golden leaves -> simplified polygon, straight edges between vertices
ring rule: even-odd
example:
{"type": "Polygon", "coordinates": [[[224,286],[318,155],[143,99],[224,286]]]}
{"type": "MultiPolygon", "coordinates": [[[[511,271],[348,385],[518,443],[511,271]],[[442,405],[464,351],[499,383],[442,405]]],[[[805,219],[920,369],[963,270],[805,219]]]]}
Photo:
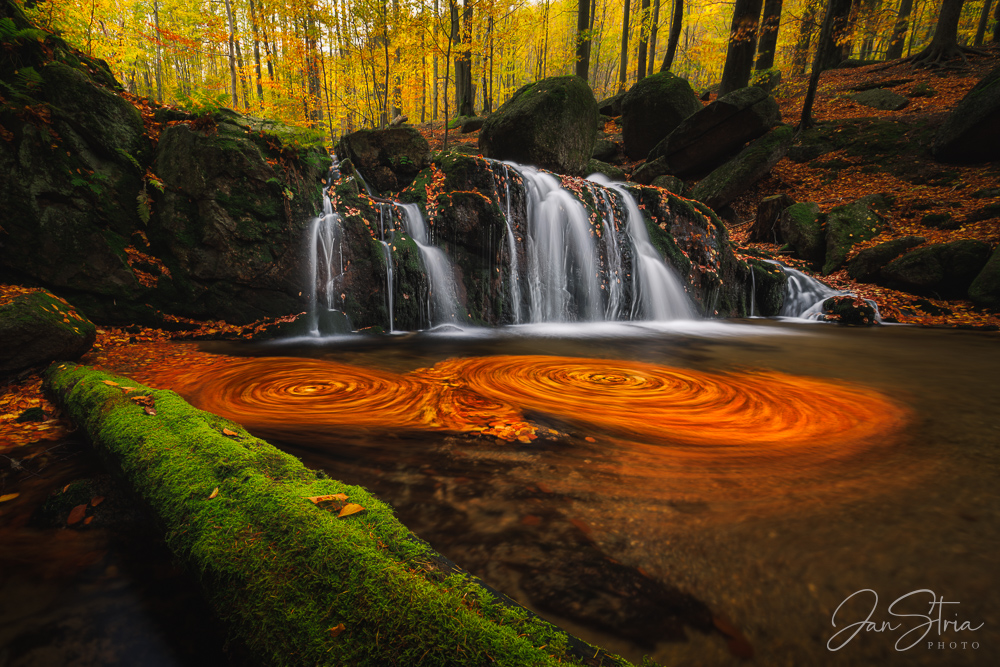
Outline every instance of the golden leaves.
{"type": "Polygon", "coordinates": [[[329,631],[332,637],[337,637],[346,630],[344,623],[340,623],[330,628],[329,631]]]}
{"type": "Polygon", "coordinates": [[[348,503],[342,508],[338,514],[338,518],[342,518],[348,516],[361,512],[366,509],[360,505],[353,503],[348,503]]]}
{"type": "Polygon", "coordinates": [[[10,493],[8,494],[0,495],[0,503],[10,501],[15,499],[21,494],[17,493],[10,493]]]}
{"type": "Polygon", "coordinates": [[[74,525],[80,522],[84,519],[87,506],[87,504],[81,504],[72,509],[66,521],[67,525],[74,525]]]}
{"type": "Polygon", "coordinates": [[[238,434],[238,433],[228,428],[223,428],[222,431],[223,435],[231,437],[239,435],[238,434]]]}
{"type": "Polygon", "coordinates": [[[341,493],[331,494],[305,498],[317,506],[326,503],[334,504],[328,509],[338,510],[338,519],[365,511],[364,507],[355,503],[340,504],[346,502],[348,498],[347,494],[341,493]]]}
{"type": "Polygon", "coordinates": [[[336,493],[338,494],[325,495],[310,497],[306,498],[313,503],[318,504],[324,502],[337,500],[341,501],[345,501],[349,498],[346,494],[342,493],[336,493]]]}
{"type": "Polygon", "coordinates": [[[208,497],[209,500],[213,499],[217,497],[219,493],[219,487],[215,487],[213,491],[208,497]]]}

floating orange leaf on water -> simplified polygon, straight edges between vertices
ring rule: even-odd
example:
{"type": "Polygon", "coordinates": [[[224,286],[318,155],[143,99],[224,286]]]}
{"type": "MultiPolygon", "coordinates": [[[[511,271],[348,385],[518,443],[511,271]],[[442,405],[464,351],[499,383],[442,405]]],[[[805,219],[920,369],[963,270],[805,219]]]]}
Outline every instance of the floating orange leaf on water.
{"type": "Polygon", "coordinates": [[[354,514],[366,510],[362,506],[353,503],[349,503],[344,506],[338,514],[338,518],[340,518],[354,514]]]}
{"type": "Polygon", "coordinates": [[[585,441],[592,443],[596,443],[596,439],[590,436],[584,437],[585,441]]]}
{"type": "Polygon", "coordinates": [[[0,495],[0,502],[6,502],[12,500],[16,498],[21,494],[18,493],[12,493],[8,494],[0,495]]]}
{"type": "Polygon", "coordinates": [[[209,499],[213,499],[218,496],[219,490],[218,486],[213,491],[208,498],[209,499]]]}
{"type": "Polygon", "coordinates": [[[308,497],[307,499],[315,504],[335,500],[342,501],[346,501],[348,497],[346,494],[342,493],[336,493],[338,494],[324,495],[312,497],[308,497]]]}
{"type": "Polygon", "coordinates": [[[98,496],[93,498],[92,497],[91,502],[90,501],[91,506],[95,507],[102,503],[105,499],[103,496],[98,496]]]}
{"type": "Polygon", "coordinates": [[[72,509],[67,519],[67,525],[73,525],[80,522],[84,518],[87,507],[87,504],[81,504],[72,509]]]}
{"type": "Polygon", "coordinates": [[[346,629],[344,623],[339,623],[339,624],[329,629],[331,636],[335,637],[342,633],[346,629]]]}
{"type": "Polygon", "coordinates": [[[237,432],[227,428],[223,428],[222,432],[223,432],[224,435],[229,436],[234,436],[238,435],[237,432]]]}

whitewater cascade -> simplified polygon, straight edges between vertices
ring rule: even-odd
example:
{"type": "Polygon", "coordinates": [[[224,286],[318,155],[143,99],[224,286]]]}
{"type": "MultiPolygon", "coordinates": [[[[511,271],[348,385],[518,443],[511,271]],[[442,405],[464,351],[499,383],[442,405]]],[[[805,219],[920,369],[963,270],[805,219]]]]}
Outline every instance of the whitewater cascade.
{"type": "Polygon", "coordinates": [[[453,266],[444,251],[432,243],[427,225],[417,204],[395,204],[402,211],[404,223],[407,231],[416,243],[429,284],[428,312],[427,317],[431,327],[445,324],[456,324],[460,322],[459,311],[453,266]]]}
{"type": "MultiPolygon", "coordinates": [[[[311,221],[309,239],[308,265],[309,329],[313,335],[319,335],[321,331],[329,329],[327,324],[333,316],[339,315],[344,318],[343,310],[336,305],[343,305],[339,296],[344,275],[343,238],[340,215],[332,210],[332,202],[324,190],[323,201],[323,213],[311,221]]],[[[335,155],[331,155],[332,164],[328,177],[328,183],[339,177],[338,162],[335,155]]]]}
{"type": "MultiPolygon", "coordinates": [[[[787,282],[784,299],[779,316],[814,320],[823,319],[823,304],[827,299],[837,296],[855,296],[851,293],[834,289],[811,277],[795,269],[772,260],[765,260],[780,267],[787,277],[787,282]]],[[[876,303],[870,300],[864,299],[874,309],[876,322],[882,322],[876,303]]]]}

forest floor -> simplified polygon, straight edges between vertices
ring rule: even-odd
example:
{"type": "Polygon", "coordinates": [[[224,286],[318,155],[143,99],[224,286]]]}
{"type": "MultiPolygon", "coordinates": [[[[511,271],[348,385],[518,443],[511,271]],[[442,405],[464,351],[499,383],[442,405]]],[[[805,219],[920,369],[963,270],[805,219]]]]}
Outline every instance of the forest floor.
{"type": "MultiPolygon", "coordinates": [[[[935,131],[950,110],[1000,59],[1000,48],[993,47],[987,56],[971,56],[968,68],[947,71],[916,69],[904,61],[823,73],[814,109],[817,128],[813,132],[823,140],[838,142],[838,134],[850,137],[838,149],[801,164],[785,157],[771,174],[733,205],[743,222],[730,224],[731,238],[744,249],[760,251],[808,272],[806,263],[788,259],[776,245],[746,241],[760,199],[785,192],[797,201],[815,201],[823,211],[869,194],[884,193],[894,198],[885,233],[854,248],[853,252],[900,236],[919,235],[934,243],[974,238],[996,245],[1000,240],[1000,197],[972,197],[977,190],[1000,188],[1000,162],[971,166],[940,165],[930,158],[929,147],[935,131]],[[923,83],[934,91],[931,96],[911,97],[909,106],[899,111],[874,111],[844,97],[851,89],[878,82],[890,82],[894,91],[904,95],[923,83]],[[924,223],[933,214],[946,215],[957,222],[954,229],[940,229],[924,223]]],[[[44,443],[61,441],[72,429],[43,395],[40,375],[26,372],[0,385],[0,457],[7,458],[10,466],[0,465],[0,470],[16,472],[23,467],[39,468],[48,454],[44,443]],[[42,421],[17,421],[27,408],[41,407],[47,417],[42,421]]],[[[195,346],[176,346],[175,339],[251,338],[256,327],[237,327],[220,321],[187,323],[188,331],[171,332],[143,327],[99,327],[96,345],[82,361],[121,372],[140,342],[143,356],[139,365],[169,364],[178,353],[198,356],[195,346]]],[[[902,323],[929,326],[998,329],[1000,314],[976,309],[969,301],[933,299],[853,281],[842,270],[822,279],[832,286],[876,301],[883,315],[902,323]]],[[[785,123],[798,123],[807,80],[802,78],[787,80],[779,89],[777,97],[785,123]]],[[[442,149],[444,122],[418,126],[435,151],[442,149]]],[[[448,144],[464,144],[471,153],[478,144],[478,132],[463,134],[451,129],[448,144]]],[[[19,288],[0,285],[0,299],[19,288]]],[[[620,165],[630,175],[640,162],[620,165]]],[[[8,500],[0,477],[0,502],[8,500]]],[[[614,132],[613,122],[605,130],[614,132]]]]}

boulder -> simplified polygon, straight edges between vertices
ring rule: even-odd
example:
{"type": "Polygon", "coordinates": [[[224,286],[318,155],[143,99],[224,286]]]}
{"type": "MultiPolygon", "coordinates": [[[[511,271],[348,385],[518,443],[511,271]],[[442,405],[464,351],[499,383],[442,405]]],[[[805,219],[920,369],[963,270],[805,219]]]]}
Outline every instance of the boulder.
{"type": "Polygon", "coordinates": [[[826,226],[826,246],[825,261],[822,268],[823,275],[828,275],[841,267],[854,244],[872,239],[880,234],[885,227],[885,218],[874,209],[885,209],[885,202],[880,196],[876,195],[863,198],[851,203],[835,207],[827,213],[826,226]]]}
{"type": "Polygon", "coordinates": [[[879,244],[861,251],[847,263],[848,276],[860,282],[875,283],[881,279],[881,268],[908,250],[924,243],[926,238],[917,236],[907,236],[879,244]]]}
{"type": "Polygon", "coordinates": [[[349,159],[369,185],[380,192],[395,192],[406,188],[420,171],[430,164],[430,150],[428,142],[414,127],[395,127],[381,130],[362,130],[346,135],[340,139],[336,151],[341,158],[349,159]]]}
{"type": "Polygon", "coordinates": [[[731,92],[697,111],[685,119],[649,152],[648,159],[665,158],[669,173],[682,177],[702,175],[719,166],[723,161],[737,152],[747,143],[763,135],[780,121],[781,115],[776,101],[759,87],[748,87],[731,92]]]}
{"type": "Polygon", "coordinates": [[[796,256],[809,262],[814,266],[821,265],[825,255],[825,232],[824,227],[826,216],[820,213],[818,204],[810,202],[794,204],[783,211],[779,219],[778,226],[785,241],[794,249],[796,256]]]}
{"type": "Polygon", "coordinates": [[[94,343],[96,336],[96,327],[72,306],[65,301],[44,290],[23,290],[16,288],[20,293],[11,298],[0,295],[0,339],[3,343],[0,347],[0,377],[28,368],[58,360],[75,360],[87,352],[94,343]]]}
{"type": "Polygon", "coordinates": [[[650,185],[664,189],[674,194],[682,196],[686,189],[685,183],[680,179],[674,176],[668,175],[662,175],[653,179],[650,185]]]}
{"type": "Polygon", "coordinates": [[[481,117],[472,117],[463,121],[460,126],[460,131],[462,134],[466,134],[480,130],[485,122],[485,118],[481,117]]]}
{"type": "Polygon", "coordinates": [[[592,158],[603,162],[612,163],[620,162],[622,157],[621,146],[619,143],[606,139],[598,139],[595,143],[592,154],[592,158]]]}
{"type": "Polygon", "coordinates": [[[654,160],[648,160],[641,165],[634,171],[630,180],[637,183],[644,184],[651,184],[656,178],[669,173],[665,158],[658,158],[654,160]]]}
{"type": "Polygon", "coordinates": [[[479,134],[479,146],[483,156],[503,160],[511,160],[548,169],[565,174],[582,175],[592,155],[597,132],[597,103],[586,81],[576,76],[563,76],[544,79],[522,87],[494,113],[490,115],[479,134]]]}
{"type": "Polygon", "coordinates": [[[687,117],[703,108],[687,80],[678,77],[669,72],[661,72],[643,79],[632,86],[621,100],[622,134],[625,154],[632,160],[645,159],[650,150],[681,123],[687,117]]]}
{"type": "Polygon", "coordinates": [[[782,82],[782,75],[781,71],[775,68],[764,70],[754,71],[751,80],[751,85],[762,88],[766,93],[773,93],[782,82]]]}
{"type": "Polygon", "coordinates": [[[588,175],[595,173],[599,173],[603,174],[613,181],[625,181],[626,175],[624,171],[617,167],[602,161],[593,159],[588,162],[586,171],[588,175]]]}
{"type": "Polygon", "coordinates": [[[626,91],[622,91],[614,95],[599,102],[598,103],[598,110],[600,114],[613,118],[616,117],[621,116],[622,110],[621,103],[626,91]]]}
{"type": "Polygon", "coordinates": [[[932,150],[933,157],[940,162],[973,163],[1000,160],[1000,65],[986,75],[956,106],[948,116],[936,135],[932,150]]]}
{"type": "Polygon", "coordinates": [[[842,295],[828,298],[822,303],[823,317],[826,321],[836,322],[845,325],[870,326],[877,324],[874,308],[867,302],[862,299],[852,295],[842,295]]]}
{"type": "Polygon", "coordinates": [[[756,217],[749,233],[750,240],[772,243],[781,243],[783,239],[780,228],[779,220],[783,211],[795,203],[793,199],[787,194],[781,194],[767,197],[758,204],[756,217]]]}
{"type": "Polygon", "coordinates": [[[942,298],[964,298],[973,282],[985,267],[991,255],[991,249],[988,243],[975,240],[960,240],[947,243],[935,244],[910,251],[883,267],[881,273],[884,284],[920,294],[936,295],[942,298]]]}
{"type": "Polygon", "coordinates": [[[696,185],[691,191],[691,197],[704,203],[717,211],[734,200],[767,174],[784,156],[792,142],[793,136],[793,129],[786,125],[781,125],[752,142],[733,158],[713,171],[696,185]]]}
{"type": "Polygon", "coordinates": [[[971,284],[968,290],[968,295],[975,305],[984,308],[988,308],[995,311],[1000,311],[1000,245],[993,252],[989,260],[971,284]]]}
{"type": "Polygon", "coordinates": [[[747,259],[747,264],[752,272],[751,286],[753,290],[754,298],[751,304],[754,312],[749,312],[750,317],[755,314],[766,317],[774,317],[780,314],[784,301],[788,280],[787,274],[776,264],[754,259],[747,259]]]}
{"type": "Polygon", "coordinates": [[[878,88],[858,92],[848,96],[851,99],[861,105],[876,109],[898,111],[908,106],[909,101],[906,97],[885,89],[878,88]]]}

